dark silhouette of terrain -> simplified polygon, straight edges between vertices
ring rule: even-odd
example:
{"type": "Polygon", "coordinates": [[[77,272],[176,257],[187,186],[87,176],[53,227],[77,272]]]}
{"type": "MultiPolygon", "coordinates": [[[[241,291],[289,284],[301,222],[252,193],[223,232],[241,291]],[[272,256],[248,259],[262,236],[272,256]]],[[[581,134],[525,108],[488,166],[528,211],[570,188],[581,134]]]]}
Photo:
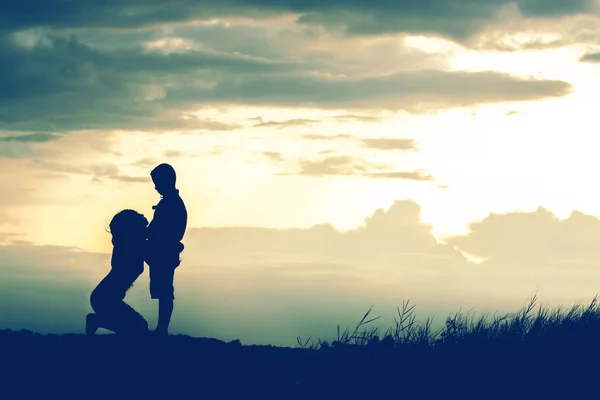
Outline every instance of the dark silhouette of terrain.
{"type": "Polygon", "coordinates": [[[353,398],[440,398],[515,399],[594,398],[598,396],[597,374],[600,351],[600,308],[595,298],[587,308],[577,306],[567,312],[541,309],[534,314],[535,297],[521,312],[501,317],[476,319],[459,313],[447,319],[445,329],[432,333],[429,321],[418,326],[411,306],[406,303],[399,309],[395,327],[380,335],[377,329],[368,329],[370,309],[354,330],[347,329],[331,343],[298,339],[300,347],[244,346],[238,341],[227,343],[218,340],[177,335],[171,336],[122,337],[117,335],[41,335],[28,331],[0,331],[1,366],[0,375],[3,398],[62,398],[74,396],[81,398],[201,398],[216,399],[227,398],[330,399],[353,398]]]}

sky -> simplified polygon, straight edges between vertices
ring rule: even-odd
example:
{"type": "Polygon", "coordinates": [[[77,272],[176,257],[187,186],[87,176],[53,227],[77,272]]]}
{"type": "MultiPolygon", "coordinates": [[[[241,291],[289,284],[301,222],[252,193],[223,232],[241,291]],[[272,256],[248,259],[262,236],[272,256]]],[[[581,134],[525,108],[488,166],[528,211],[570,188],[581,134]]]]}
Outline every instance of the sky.
{"type": "MultiPolygon", "coordinates": [[[[297,336],[333,339],[337,328],[357,323],[372,304],[383,329],[393,325],[396,308],[409,299],[420,318],[434,316],[434,325],[442,326],[447,315],[462,309],[486,313],[516,311],[537,293],[540,303],[552,307],[589,303],[600,290],[600,200],[595,176],[600,167],[596,129],[600,63],[600,2],[593,0],[411,0],[391,2],[384,0],[295,0],[144,1],[7,0],[0,17],[0,328],[29,329],[45,333],[82,333],[91,291],[110,269],[111,236],[105,230],[114,214],[129,207],[152,219],[152,208],[160,199],[148,175],[154,166],[167,161],[177,170],[177,186],[189,212],[182,261],[175,278],[176,304],[170,331],[253,344],[295,345],[297,336]]],[[[125,299],[155,325],[158,304],[149,298],[147,270],[125,299]]]]}

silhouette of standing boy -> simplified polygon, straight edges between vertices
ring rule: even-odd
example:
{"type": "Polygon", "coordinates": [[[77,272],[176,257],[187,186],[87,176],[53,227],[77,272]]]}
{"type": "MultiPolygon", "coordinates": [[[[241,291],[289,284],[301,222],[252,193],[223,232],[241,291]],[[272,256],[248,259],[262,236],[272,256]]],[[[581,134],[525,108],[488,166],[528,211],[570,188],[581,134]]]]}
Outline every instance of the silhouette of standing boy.
{"type": "Polygon", "coordinates": [[[163,163],[154,168],[150,174],[156,190],[162,197],[157,205],[153,206],[154,216],[147,229],[148,249],[146,260],[150,273],[150,298],[159,300],[158,323],[154,333],[162,335],[168,335],[168,330],[174,306],[174,271],[180,264],[179,256],[184,247],[181,241],[185,233],[187,222],[187,213],[186,208],[175,186],[176,182],[176,173],[171,165],[163,163]]]}

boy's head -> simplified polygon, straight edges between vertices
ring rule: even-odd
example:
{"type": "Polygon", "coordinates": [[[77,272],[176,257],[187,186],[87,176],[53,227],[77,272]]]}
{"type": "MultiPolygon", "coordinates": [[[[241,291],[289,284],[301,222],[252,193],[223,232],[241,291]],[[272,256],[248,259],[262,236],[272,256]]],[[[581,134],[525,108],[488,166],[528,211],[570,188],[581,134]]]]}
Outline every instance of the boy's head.
{"type": "Polygon", "coordinates": [[[121,211],[114,216],[110,223],[109,228],[113,238],[112,241],[113,244],[120,243],[124,243],[141,240],[145,240],[145,230],[148,225],[148,220],[141,214],[131,209],[127,209],[121,211]]]}
{"type": "Polygon", "coordinates": [[[176,174],[174,168],[168,164],[164,163],[159,165],[152,170],[150,174],[154,184],[155,184],[155,189],[159,194],[163,195],[171,191],[175,190],[176,178],[176,174]]]}

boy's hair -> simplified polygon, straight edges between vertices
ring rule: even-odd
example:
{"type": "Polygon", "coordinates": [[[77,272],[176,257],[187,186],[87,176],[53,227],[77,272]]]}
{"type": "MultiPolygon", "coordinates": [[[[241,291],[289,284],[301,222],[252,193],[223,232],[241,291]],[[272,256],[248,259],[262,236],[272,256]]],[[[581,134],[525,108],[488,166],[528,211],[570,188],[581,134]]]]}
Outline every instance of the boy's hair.
{"type": "Polygon", "coordinates": [[[174,184],[176,183],[176,174],[174,168],[170,165],[166,163],[162,163],[153,169],[150,174],[153,178],[166,183],[166,182],[174,184]]]}
{"type": "Polygon", "coordinates": [[[110,232],[112,235],[112,243],[125,241],[132,236],[136,239],[145,239],[145,230],[148,225],[148,221],[144,216],[144,215],[130,209],[125,209],[116,214],[112,219],[109,226],[110,232]]]}

